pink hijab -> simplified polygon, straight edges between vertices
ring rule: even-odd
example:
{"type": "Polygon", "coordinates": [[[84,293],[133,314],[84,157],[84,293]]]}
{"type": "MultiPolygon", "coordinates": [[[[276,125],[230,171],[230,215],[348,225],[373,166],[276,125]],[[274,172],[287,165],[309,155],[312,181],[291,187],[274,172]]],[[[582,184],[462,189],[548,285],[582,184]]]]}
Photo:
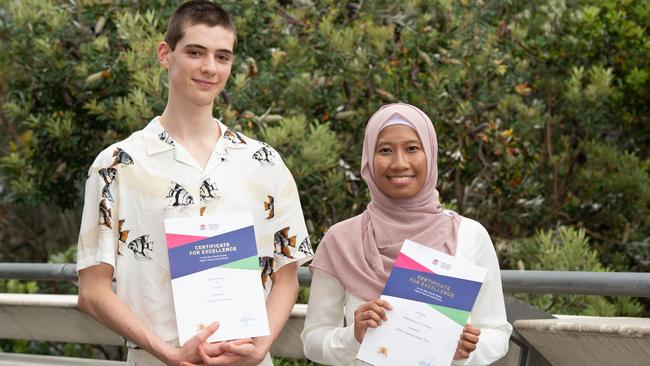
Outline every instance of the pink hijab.
{"type": "Polygon", "coordinates": [[[361,175],[369,187],[372,199],[363,213],[333,226],[328,230],[320,244],[310,267],[322,270],[337,278],[346,289],[363,300],[368,301],[379,297],[405,238],[453,255],[456,251],[458,226],[461,218],[457,213],[443,210],[438,198],[439,194],[435,187],[438,173],[437,164],[437,143],[436,136],[431,120],[423,111],[409,104],[396,103],[383,106],[372,116],[366,127],[362,154],[361,175]],[[404,199],[392,199],[381,192],[376,184],[373,169],[374,152],[380,131],[394,117],[402,119],[415,129],[421,141],[428,163],[427,179],[421,191],[412,198],[404,199]]]}

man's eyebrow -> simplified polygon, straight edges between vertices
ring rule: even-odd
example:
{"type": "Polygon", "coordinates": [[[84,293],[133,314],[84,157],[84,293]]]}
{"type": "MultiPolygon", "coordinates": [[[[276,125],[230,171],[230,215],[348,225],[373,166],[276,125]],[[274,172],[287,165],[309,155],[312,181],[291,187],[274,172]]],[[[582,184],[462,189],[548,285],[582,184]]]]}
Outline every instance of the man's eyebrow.
{"type": "MultiPolygon", "coordinates": [[[[185,49],[192,49],[192,48],[196,49],[200,49],[206,51],[208,50],[208,48],[199,44],[189,44],[184,46],[185,49]]],[[[221,53],[233,54],[233,52],[231,50],[227,49],[217,49],[216,52],[221,53]]]]}

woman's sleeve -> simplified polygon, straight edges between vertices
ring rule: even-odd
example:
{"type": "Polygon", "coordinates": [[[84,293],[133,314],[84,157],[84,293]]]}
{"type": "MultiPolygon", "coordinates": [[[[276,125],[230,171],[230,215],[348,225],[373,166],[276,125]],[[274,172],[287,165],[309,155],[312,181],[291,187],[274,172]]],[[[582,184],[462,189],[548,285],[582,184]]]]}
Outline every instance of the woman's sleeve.
{"type": "Polygon", "coordinates": [[[311,360],[322,364],[333,365],[346,365],[355,360],[360,345],[355,338],[353,325],[344,326],[344,315],[345,289],[337,279],[323,271],[318,269],[314,269],[312,279],[308,309],[306,316],[304,329],[301,334],[305,355],[311,360]]]}
{"type": "Polygon", "coordinates": [[[469,322],[475,327],[479,328],[481,332],[476,350],[467,359],[454,361],[452,365],[488,365],[503,357],[507,353],[509,345],[509,339],[512,332],[512,327],[507,321],[498,260],[493,246],[487,231],[479,224],[474,222],[476,226],[475,235],[475,241],[477,248],[474,254],[473,263],[488,269],[488,273],[472,310],[469,322]]]}

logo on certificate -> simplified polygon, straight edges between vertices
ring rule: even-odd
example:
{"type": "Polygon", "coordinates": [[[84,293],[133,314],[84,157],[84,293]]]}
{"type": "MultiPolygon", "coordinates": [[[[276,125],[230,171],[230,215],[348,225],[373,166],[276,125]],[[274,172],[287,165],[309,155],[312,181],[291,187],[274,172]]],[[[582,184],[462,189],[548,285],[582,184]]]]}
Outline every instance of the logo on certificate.
{"type": "Polygon", "coordinates": [[[379,346],[377,350],[377,354],[384,357],[388,357],[388,347],[381,345],[383,346],[379,346]]]}

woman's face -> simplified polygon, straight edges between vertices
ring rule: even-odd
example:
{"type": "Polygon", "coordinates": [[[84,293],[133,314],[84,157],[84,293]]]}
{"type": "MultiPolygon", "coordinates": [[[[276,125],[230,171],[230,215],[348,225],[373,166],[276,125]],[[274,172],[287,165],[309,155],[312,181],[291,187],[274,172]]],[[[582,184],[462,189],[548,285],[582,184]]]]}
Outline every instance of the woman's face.
{"type": "Polygon", "coordinates": [[[427,160],[420,140],[415,130],[406,125],[392,125],[385,128],[380,132],[374,154],[373,165],[375,180],[381,192],[393,199],[404,199],[414,197],[423,188],[427,175],[427,160]]]}

